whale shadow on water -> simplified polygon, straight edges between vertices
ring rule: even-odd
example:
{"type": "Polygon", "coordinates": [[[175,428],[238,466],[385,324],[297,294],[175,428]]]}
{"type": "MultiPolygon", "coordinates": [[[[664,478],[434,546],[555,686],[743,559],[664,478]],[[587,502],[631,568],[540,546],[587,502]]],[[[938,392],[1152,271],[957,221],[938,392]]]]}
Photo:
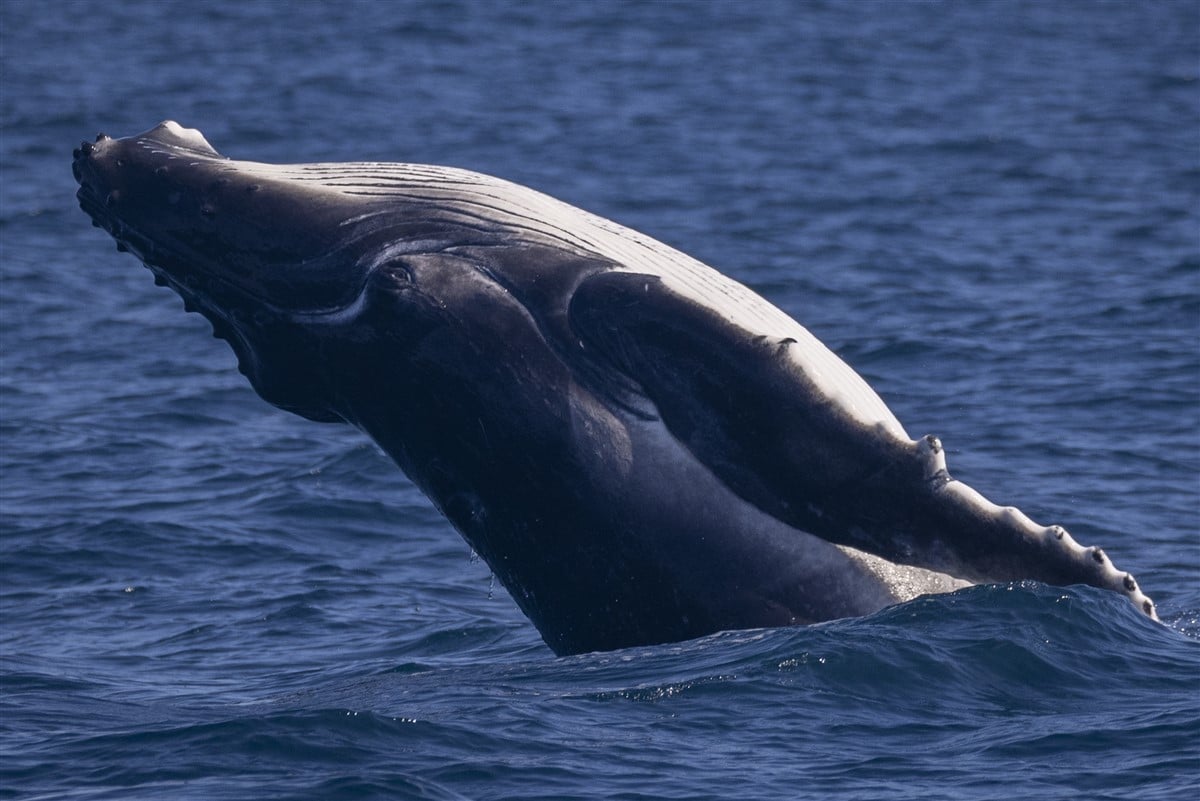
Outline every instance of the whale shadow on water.
{"type": "Polygon", "coordinates": [[[948,474],[942,444],[933,436],[913,439],[863,379],[793,319],[739,283],[664,244],[530,189],[466,170],[418,164],[268,164],[229,160],[198,132],[168,121],[133,137],[82,142],[72,163],[82,209],[213,326],[238,356],[239,369],[266,401],[315,421],[351,423],[375,440],[481,555],[556,653],[565,654],[685,640],[723,630],[793,625],[867,614],[902,601],[980,583],[1034,580],[1056,585],[1087,584],[1123,594],[1154,620],[1154,603],[1097,548],[1080,546],[1062,527],[1038,525],[1014,508],[997,506],[948,474]]]}

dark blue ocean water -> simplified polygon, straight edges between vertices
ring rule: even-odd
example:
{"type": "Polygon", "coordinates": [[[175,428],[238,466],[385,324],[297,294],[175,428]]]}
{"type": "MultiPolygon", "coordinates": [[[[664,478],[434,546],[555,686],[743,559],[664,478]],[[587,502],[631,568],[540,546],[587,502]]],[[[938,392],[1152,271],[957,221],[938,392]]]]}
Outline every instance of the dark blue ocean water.
{"type": "Polygon", "coordinates": [[[0,25],[0,798],[141,799],[994,799],[1192,799],[1200,775],[1200,10],[1198,3],[363,2],[2,2],[0,25]],[[201,129],[222,153],[267,161],[393,160],[455,164],[517,180],[646,232],[740,278],[796,316],[869,379],[913,434],[938,433],[955,474],[993,498],[1101,546],[1157,600],[1164,626],[1145,620],[1121,597],[1086,588],[980,587],[814,628],[726,633],[683,644],[557,659],[456,534],[374,446],[349,428],[313,424],[266,406],[236,372],[233,354],[76,208],[69,156],[79,139],[139,132],[168,117],[201,129]]]}

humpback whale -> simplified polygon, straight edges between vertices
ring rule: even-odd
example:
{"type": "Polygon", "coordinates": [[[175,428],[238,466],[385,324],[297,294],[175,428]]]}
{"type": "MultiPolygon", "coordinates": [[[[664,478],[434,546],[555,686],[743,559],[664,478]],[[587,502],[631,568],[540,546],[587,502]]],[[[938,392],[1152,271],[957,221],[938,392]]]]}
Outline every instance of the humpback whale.
{"type": "Polygon", "coordinates": [[[234,350],[240,370],[267,402],[315,421],[350,423],[376,441],[487,563],[554,652],[564,654],[685,640],[720,630],[794,625],[867,614],[897,602],[979,583],[1033,580],[1058,585],[1085,584],[1121,593],[1152,619],[1155,605],[1099,548],[1079,545],[1062,527],[1038,525],[1015,508],[998,506],[948,473],[943,446],[933,435],[914,439],[862,378],[796,321],[748,288],[659,241],[523,186],[459,168],[399,163],[271,164],[231,160],[214,149],[200,132],[169,121],[121,140],[100,135],[73,151],[81,209],[212,325],[234,350]]]}

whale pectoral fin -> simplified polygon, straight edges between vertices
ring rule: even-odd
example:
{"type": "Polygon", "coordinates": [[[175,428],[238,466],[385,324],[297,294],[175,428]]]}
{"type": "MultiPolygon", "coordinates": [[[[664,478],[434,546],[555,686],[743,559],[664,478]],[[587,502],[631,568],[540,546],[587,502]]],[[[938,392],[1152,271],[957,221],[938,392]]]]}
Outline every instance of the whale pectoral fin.
{"type": "Polygon", "coordinates": [[[912,457],[916,446],[861,378],[796,323],[794,333],[760,333],[722,315],[719,304],[698,301],[658,276],[612,271],[588,277],[575,291],[568,312],[569,324],[589,358],[600,359],[636,383],[656,408],[670,432],[738,494],[779,519],[841,544],[851,545],[887,556],[890,543],[876,539],[868,530],[827,519],[841,501],[854,506],[846,491],[912,457]],[[805,356],[819,357],[825,374],[838,370],[835,382],[813,377],[805,367],[805,356]],[[862,414],[855,406],[870,406],[873,414],[862,414]],[[846,394],[863,403],[846,402],[846,394]],[[836,386],[849,388],[839,396],[836,386]]]}
{"type": "Polygon", "coordinates": [[[669,432],[736,494],[783,522],[834,543],[865,551],[893,562],[931,569],[973,581],[1039,580],[1061,585],[1083,583],[1123,593],[1152,619],[1155,608],[1129,574],[1118,571],[1099,549],[1081,547],[1059,527],[1042,527],[1014,509],[997,506],[948,474],[940,442],[930,436],[913,442],[862,379],[799,326],[796,334],[754,332],[745,322],[723,315],[719,303],[701,302],[658,276],[612,271],[592,275],[578,285],[568,309],[568,323],[588,359],[600,360],[635,384],[652,403],[669,432]]]}

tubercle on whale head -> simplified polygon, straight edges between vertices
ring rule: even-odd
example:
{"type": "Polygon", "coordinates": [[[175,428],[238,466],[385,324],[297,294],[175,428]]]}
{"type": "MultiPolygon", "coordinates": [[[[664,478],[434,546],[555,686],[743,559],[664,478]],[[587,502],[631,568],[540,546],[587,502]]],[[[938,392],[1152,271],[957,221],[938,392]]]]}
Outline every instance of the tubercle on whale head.
{"type": "MultiPolygon", "coordinates": [[[[166,120],[153,128],[136,137],[147,142],[153,141],[163,146],[182,151],[187,150],[204,157],[226,158],[211,145],[198,129],[185,128],[172,120],[166,120]]],[[[113,139],[102,131],[95,138],[94,142],[84,141],[74,154],[76,160],[83,154],[90,153],[98,143],[113,139]]]]}

